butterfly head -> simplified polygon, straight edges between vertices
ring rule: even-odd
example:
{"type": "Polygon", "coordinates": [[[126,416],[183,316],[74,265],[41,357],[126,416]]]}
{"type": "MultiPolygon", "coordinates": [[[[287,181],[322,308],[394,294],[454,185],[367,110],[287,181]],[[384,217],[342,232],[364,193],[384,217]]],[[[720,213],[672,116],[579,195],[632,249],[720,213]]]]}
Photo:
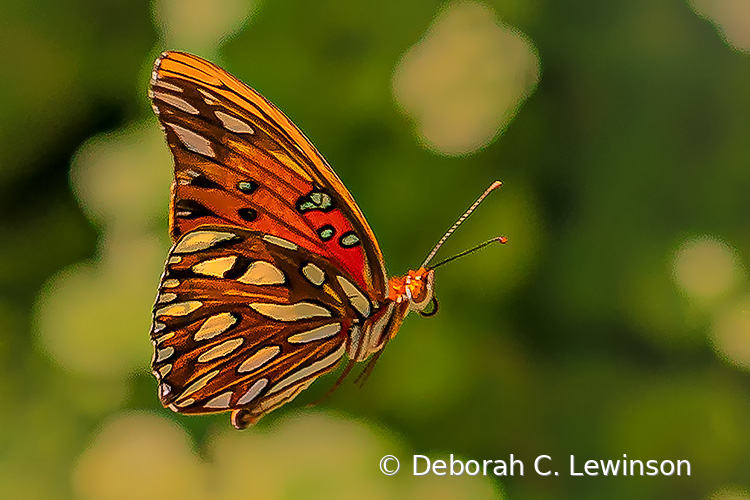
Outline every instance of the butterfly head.
{"type": "Polygon", "coordinates": [[[434,296],[434,270],[423,267],[417,270],[410,270],[405,276],[393,277],[389,280],[389,299],[399,304],[405,302],[409,302],[409,309],[421,313],[424,311],[433,300],[434,296]]]}

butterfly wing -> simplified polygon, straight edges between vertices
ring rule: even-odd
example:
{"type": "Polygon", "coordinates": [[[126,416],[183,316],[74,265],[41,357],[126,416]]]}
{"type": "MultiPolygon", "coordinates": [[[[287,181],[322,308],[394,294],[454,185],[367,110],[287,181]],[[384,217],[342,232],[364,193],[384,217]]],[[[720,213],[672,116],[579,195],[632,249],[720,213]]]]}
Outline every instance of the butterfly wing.
{"type": "Polygon", "coordinates": [[[171,249],[154,310],[154,325],[151,335],[155,348],[152,369],[160,384],[159,394],[162,404],[182,413],[201,413],[234,410],[233,424],[243,427],[293,398],[316,378],[334,368],[347,351],[352,358],[357,348],[360,323],[370,311],[371,305],[364,292],[324,258],[276,236],[229,226],[205,226],[185,234],[171,249]]]}
{"type": "Polygon", "coordinates": [[[166,52],[157,60],[152,76],[150,96],[175,159],[175,178],[172,189],[170,228],[173,239],[203,225],[221,224],[234,225],[282,237],[315,254],[322,256],[347,273],[377,305],[385,300],[387,279],[381,251],[370,227],[351,195],[325,160],[296,126],[279,110],[259,94],[222,69],[198,57],[178,52],[166,52]]]}
{"type": "Polygon", "coordinates": [[[185,414],[233,410],[233,424],[240,429],[294,397],[317,377],[333,369],[345,352],[353,362],[363,360],[383,347],[406,313],[387,299],[385,269],[381,252],[370,227],[347,189],[315,148],[283,113],[246,85],[216,66],[196,56],[168,51],[156,61],[149,94],[176,162],[170,213],[170,232],[174,241],[156,301],[151,335],[155,348],[152,369],[160,384],[159,396],[164,405],[185,414]]]}

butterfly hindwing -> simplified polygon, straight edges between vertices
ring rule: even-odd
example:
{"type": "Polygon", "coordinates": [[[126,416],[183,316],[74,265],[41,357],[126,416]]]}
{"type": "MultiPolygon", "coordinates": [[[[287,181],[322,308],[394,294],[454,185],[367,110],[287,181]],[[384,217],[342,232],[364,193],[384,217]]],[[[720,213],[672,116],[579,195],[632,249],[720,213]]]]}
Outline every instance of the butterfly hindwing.
{"type": "Polygon", "coordinates": [[[163,404],[183,413],[199,413],[242,409],[245,418],[252,421],[292,398],[319,376],[333,369],[348,349],[352,352],[351,326],[362,322],[373,307],[363,292],[344,275],[324,259],[276,236],[227,226],[206,226],[183,235],[170,251],[156,302],[151,336],[155,347],[152,369],[160,384],[160,398],[163,404]]]}
{"type": "Polygon", "coordinates": [[[234,225],[282,237],[326,259],[349,274],[375,302],[383,302],[386,292],[386,278],[382,255],[371,229],[349,192],[324,159],[294,124],[280,111],[256,92],[222,69],[200,58],[179,52],[167,52],[157,60],[152,77],[150,96],[175,159],[175,180],[173,185],[170,227],[174,239],[203,225],[234,225]]]}

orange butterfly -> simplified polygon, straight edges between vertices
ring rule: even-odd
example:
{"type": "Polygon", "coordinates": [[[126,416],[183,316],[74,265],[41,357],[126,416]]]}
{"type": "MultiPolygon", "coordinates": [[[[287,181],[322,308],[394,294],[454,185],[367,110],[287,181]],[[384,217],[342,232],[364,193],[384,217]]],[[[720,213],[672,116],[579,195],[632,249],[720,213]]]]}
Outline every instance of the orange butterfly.
{"type": "MultiPolygon", "coordinates": [[[[367,221],[343,183],[301,131],[274,105],[224,70],[198,57],[178,52],[166,52],[155,62],[149,95],[174,157],[175,170],[170,209],[170,232],[173,240],[154,307],[151,335],[155,350],[151,368],[158,381],[161,404],[181,413],[205,413],[232,410],[231,423],[240,430],[292,399],[321,375],[334,369],[345,355],[349,361],[339,381],[347,375],[355,363],[380,353],[411,309],[427,316],[435,313],[438,305],[433,293],[435,266],[427,267],[439,246],[500,182],[495,182],[439,242],[419,269],[388,280],[381,250],[367,221]]],[[[506,238],[499,236],[448,260],[506,238]]],[[[363,375],[369,372],[378,356],[373,356],[363,375]]]]}

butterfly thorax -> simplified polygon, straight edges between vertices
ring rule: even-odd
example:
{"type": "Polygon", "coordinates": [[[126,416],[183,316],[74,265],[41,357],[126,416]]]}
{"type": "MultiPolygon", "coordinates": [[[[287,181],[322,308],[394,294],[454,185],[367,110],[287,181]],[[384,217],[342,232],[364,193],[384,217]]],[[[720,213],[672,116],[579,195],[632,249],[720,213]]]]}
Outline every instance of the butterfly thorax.
{"type": "Polygon", "coordinates": [[[411,270],[404,276],[398,276],[390,278],[388,289],[389,293],[388,298],[393,301],[399,304],[405,301],[409,301],[410,309],[419,312],[424,310],[433,299],[434,275],[434,270],[423,268],[416,270],[411,270]]]}

